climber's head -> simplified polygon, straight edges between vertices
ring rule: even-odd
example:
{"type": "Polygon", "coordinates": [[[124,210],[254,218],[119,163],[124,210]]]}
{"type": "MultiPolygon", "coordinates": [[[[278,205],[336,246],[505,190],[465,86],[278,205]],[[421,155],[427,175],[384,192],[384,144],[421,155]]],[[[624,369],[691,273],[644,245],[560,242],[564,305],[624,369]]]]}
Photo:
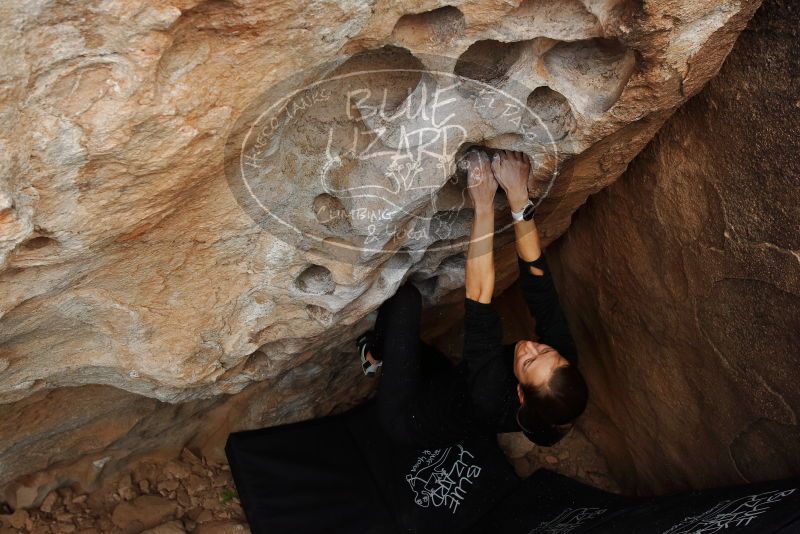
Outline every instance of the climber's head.
{"type": "Polygon", "coordinates": [[[521,422],[524,428],[526,422],[539,421],[548,425],[562,425],[571,422],[584,411],[588,396],[587,386],[577,367],[569,362],[553,348],[544,344],[523,340],[515,344],[514,359],[514,372],[519,382],[518,393],[521,406],[520,411],[521,422]]]}

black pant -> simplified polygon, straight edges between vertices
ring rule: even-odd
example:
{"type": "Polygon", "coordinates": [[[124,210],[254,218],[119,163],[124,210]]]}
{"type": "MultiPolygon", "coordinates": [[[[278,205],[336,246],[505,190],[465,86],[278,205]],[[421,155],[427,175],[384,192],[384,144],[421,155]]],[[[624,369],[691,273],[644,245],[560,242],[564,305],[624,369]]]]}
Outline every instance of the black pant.
{"type": "Polygon", "coordinates": [[[406,283],[389,299],[381,305],[374,329],[374,356],[383,360],[382,371],[377,396],[380,421],[387,433],[400,442],[416,444],[420,436],[427,433],[425,421],[428,419],[424,410],[436,410],[436,406],[431,406],[427,394],[436,388],[438,383],[447,381],[447,377],[454,372],[452,364],[434,348],[422,342],[420,336],[421,298],[419,291],[410,283],[406,283]]]}

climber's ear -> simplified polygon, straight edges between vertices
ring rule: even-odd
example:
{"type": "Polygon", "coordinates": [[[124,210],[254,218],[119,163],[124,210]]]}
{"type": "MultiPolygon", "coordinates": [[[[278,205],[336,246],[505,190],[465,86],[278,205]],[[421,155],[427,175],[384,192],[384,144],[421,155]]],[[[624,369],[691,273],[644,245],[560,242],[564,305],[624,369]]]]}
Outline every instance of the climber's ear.
{"type": "Polygon", "coordinates": [[[518,383],[517,387],[517,391],[520,404],[521,405],[525,404],[524,403],[524,397],[522,388],[520,383],[518,383]]]}

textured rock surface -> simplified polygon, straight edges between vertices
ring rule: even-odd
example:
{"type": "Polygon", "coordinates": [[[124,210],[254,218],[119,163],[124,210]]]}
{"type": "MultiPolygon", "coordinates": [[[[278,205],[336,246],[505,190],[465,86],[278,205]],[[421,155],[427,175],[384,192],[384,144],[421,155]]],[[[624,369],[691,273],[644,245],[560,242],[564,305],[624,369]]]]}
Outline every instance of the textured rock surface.
{"type": "Polygon", "coordinates": [[[558,278],[577,332],[597,416],[587,419],[585,431],[600,450],[623,488],[648,493],[800,475],[800,389],[800,156],[800,96],[797,92],[800,12],[793,2],[769,1],[764,4],[738,42],[719,75],[695,98],[679,110],[616,183],[592,198],[579,210],[567,234],[550,252],[559,265],[558,278]]]}
{"type": "MultiPolygon", "coordinates": [[[[425,66],[426,53],[453,58],[435,66],[499,85],[516,76],[531,86],[526,102],[554,134],[558,156],[541,161],[542,173],[558,171],[558,179],[540,209],[546,242],[563,233],[586,196],[612,183],[668,116],[714,74],[758,2],[722,0],[707,2],[526,1],[520,5],[482,0],[446,7],[430,2],[187,2],[103,2],[68,6],[50,2],[16,2],[0,7],[2,59],[0,134],[0,400],[6,413],[28,413],[0,432],[0,484],[47,467],[67,470],[78,459],[93,474],[133,450],[175,445],[195,434],[190,422],[213,406],[232,416],[222,427],[271,423],[323,413],[358,396],[348,344],[368,324],[367,315],[409,275],[423,281],[430,300],[462,284],[459,252],[427,252],[435,239],[420,242],[404,254],[395,254],[403,240],[392,240],[381,253],[342,260],[335,251],[288,244],[265,232],[239,207],[225,180],[222,149],[238,118],[271,84],[326,61],[392,45],[403,62],[425,66]],[[95,438],[80,433],[87,422],[115,421],[95,438]],[[252,385],[240,401],[223,399],[252,385]],[[473,66],[487,57],[490,67],[473,66]],[[265,405],[251,402],[266,394],[265,405]]],[[[312,207],[323,191],[306,173],[303,160],[274,178],[275,201],[306,217],[309,232],[329,231],[332,240],[342,228],[319,229],[312,207]]],[[[470,121],[465,141],[509,148],[520,146],[518,137],[477,119],[470,121]]],[[[406,208],[430,212],[426,199],[409,193],[396,199],[406,208]]],[[[465,234],[470,210],[455,212],[453,241],[465,234]]],[[[298,139],[291,154],[301,157],[305,148],[298,139]]],[[[446,175],[429,184],[445,190],[446,175]]],[[[351,224],[352,235],[363,236],[365,228],[351,224]]],[[[38,487],[33,474],[21,489],[38,487]]],[[[336,206],[336,199],[320,198],[317,203],[336,206]]]]}

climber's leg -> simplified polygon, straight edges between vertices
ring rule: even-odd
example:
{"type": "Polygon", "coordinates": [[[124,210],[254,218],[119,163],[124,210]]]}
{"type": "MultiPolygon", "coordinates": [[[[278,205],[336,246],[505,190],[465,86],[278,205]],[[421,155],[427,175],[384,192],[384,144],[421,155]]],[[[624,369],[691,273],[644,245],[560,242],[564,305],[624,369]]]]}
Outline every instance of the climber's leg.
{"type": "Polygon", "coordinates": [[[375,343],[377,355],[383,362],[382,375],[378,390],[377,399],[379,414],[382,425],[392,436],[401,441],[413,441],[416,433],[414,411],[414,399],[419,390],[422,379],[420,362],[421,348],[419,333],[421,310],[421,297],[419,291],[408,282],[399,289],[396,294],[381,306],[375,330],[375,343]]]}
{"type": "Polygon", "coordinates": [[[397,301],[397,294],[383,303],[379,309],[375,325],[373,329],[364,333],[356,340],[356,344],[362,366],[362,370],[366,376],[375,377],[382,364],[382,352],[386,329],[387,318],[390,314],[397,301]]]}

